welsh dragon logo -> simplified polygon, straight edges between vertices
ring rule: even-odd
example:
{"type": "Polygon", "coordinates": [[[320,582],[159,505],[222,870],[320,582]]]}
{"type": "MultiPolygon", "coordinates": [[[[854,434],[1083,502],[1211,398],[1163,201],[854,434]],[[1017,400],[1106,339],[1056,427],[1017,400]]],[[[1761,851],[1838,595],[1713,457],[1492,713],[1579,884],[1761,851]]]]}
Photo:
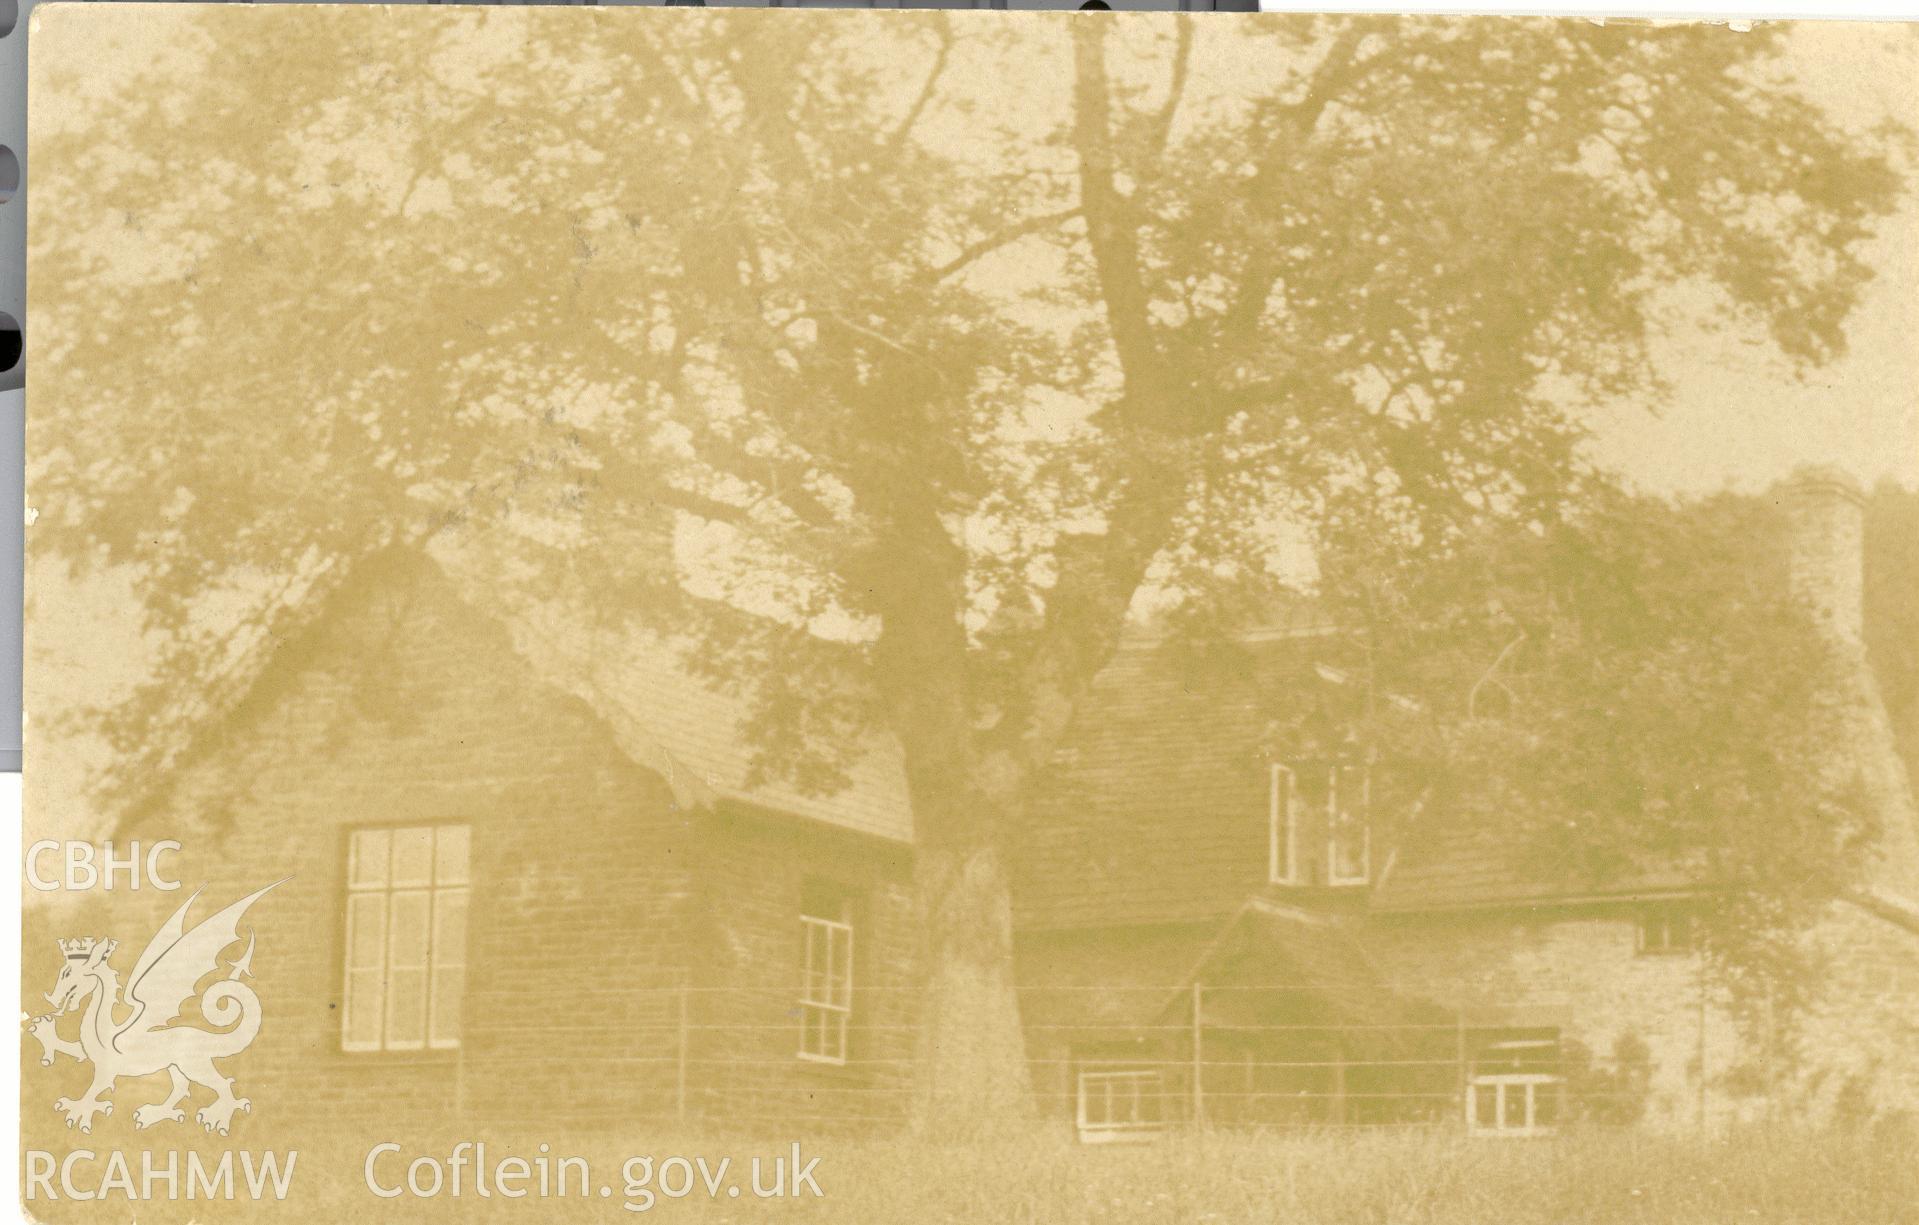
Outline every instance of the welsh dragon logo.
{"type": "Polygon", "coordinates": [[[64,962],[52,991],[45,996],[54,1011],[29,1020],[26,1031],[42,1045],[44,1067],[62,1053],[94,1067],[92,1084],[79,1100],[62,1097],[54,1104],[71,1126],[90,1133],[95,1115],[111,1115],[114,1106],[104,1099],[119,1077],[139,1077],[165,1070],[171,1077],[167,1099],[133,1110],[135,1128],[185,1120],[181,1106],[196,1084],[213,1090],[216,1099],[196,1112],[196,1120],[209,1131],[227,1135],[235,1111],[250,1110],[250,1100],[233,1095],[233,1081],[219,1072],[214,1062],[240,1053],[254,1040],[261,1023],[261,1004],[255,992],[241,979],[251,977],[252,931],[241,956],[223,967],[219,956],[240,938],[238,924],[246,909],[276,885],[268,885],[187,929],[185,918],[199,890],[177,909],[142,950],[123,989],[110,959],[119,941],[88,938],[58,941],[64,962]],[[197,993],[200,1013],[217,1031],[178,1023],[202,979],[225,968],[226,975],[197,993]],[[85,1005],[77,1042],[60,1036],[55,1027],[60,1017],[85,1005]]]}

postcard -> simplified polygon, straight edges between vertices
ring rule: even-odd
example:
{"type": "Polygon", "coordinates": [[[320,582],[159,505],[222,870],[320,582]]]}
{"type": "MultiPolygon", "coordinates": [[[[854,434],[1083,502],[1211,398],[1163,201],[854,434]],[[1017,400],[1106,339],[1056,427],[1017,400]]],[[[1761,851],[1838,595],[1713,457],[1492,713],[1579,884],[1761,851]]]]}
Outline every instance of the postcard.
{"type": "Polygon", "coordinates": [[[21,1160],[33,1220],[1032,1221],[1895,1221],[1919,1200],[1919,842],[1919,454],[1915,39],[1899,26],[1294,15],[46,4],[33,16],[21,1160]]]}

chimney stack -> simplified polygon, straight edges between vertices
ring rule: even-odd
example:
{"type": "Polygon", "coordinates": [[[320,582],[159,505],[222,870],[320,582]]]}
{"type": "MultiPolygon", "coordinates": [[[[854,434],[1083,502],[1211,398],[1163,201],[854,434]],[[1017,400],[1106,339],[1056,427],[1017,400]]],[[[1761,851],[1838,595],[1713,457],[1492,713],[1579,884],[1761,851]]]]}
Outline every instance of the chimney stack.
{"type": "Polygon", "coordinates": [[[1809,604],[1815,618],[1841,652],[1828,694],[1814,705],[1813,717],[1831,720],[1836,750],[1825,766],[1832,786],[1858,786],[1879,827],[1878,844],[1869,851],[1861,880],[1869,895],[1898,909],[1919,907],[1919,813],[1889,718],[1867,660],[1863,642],[1864,493],[1859,483],[1841,471],[1825,467],[1800,468],[1778,491],[1788,524],[1789,572],[1793,591],[1809,604]]]}
{"type": "Polygon", "coordinates": [[[1796,471],[1780,490],[1788,527],[1788,567],[1793,591],[1809,605],[1817,622],[1843,647],[1863,647],[1864,492],[1858,482],[1839,469],[1823,466],[1806,466],[1796,471]]]}

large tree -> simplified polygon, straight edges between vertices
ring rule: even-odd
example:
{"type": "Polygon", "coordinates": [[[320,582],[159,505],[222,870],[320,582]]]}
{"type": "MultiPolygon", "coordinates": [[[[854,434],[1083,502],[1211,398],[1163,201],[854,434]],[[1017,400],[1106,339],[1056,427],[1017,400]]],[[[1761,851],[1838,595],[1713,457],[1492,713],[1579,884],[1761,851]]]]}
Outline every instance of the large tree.
{"type": "Polygon", "coordinates": [[[1735,1017],[1782,1059],[1807,1005],[1820,998],[1822,950],[1802,937],[1836,899],[1859,887],[1869,845],[1884,831],[1899,848],[1911,833],[1882,830],[1887,804],[1864,780],[1830,766],[1857,761],[1856,729],[1831,701],[1856,683],[1861,663],[1820,630],[1792,583],[1788,526],[1776,500],[1726,494],[1680,502],[1599,490],[1554,523],[1482,521],[1440,543],[1415,538],[1362,503],[1336,509],[1322,538],[1322,599],[1342,628],[1326,641],[1324,658],[1348,670],[1360,695],[1339,731],[1380,759],[1373,795],[1388,797],[1377,824],[1386,845],[1415,848],[1424,840],[1496,839],[1511,862],[1536,875],[1589,888],[1672,885],[1675,869],[1699,891],[1691,916],[1696,937],[1735,1017]]]}
{"type": "Polygon", "coordinates": [[[59,105],[36,139],[35,392],[61,414],[33,425],[34,550],[133,572],[154,651],[151,676],[135,699],[96,716],[129,761],[231,647],[231,620],[205,617],[213,595],[327,567],[385,542],[490,530],[521,586],[587,604],[595,617],[696,628],[693,664],[749,689],[764,766],[829,789],[857,732],[881,727],[899,743],[914,808],[927,953],[921,1119],[978,1122],[1027,1108],[1004,848],[1083,698],[1142,597],[1224,609],[1223,592],[1273,585],[1276,537],[1307,539],[1353,506],[1434,547],[1493,521],[1553,525],[1605,482],[1579,459],[1583,405],[1660,394],[1647,345],[1679,301],[1767,334],[1797,362],[1831,358],[1866,273],[1856,249],[1896,190],[1882,151],[1822,117],[1783,78],[1784,30],[1500,20],[1023,18],[961,24],[936,15],[617,14],[398,12],[352,24],[327,9],[149,16],[143,47],[186,91],[43,74],[35,105],[59,105]]]}

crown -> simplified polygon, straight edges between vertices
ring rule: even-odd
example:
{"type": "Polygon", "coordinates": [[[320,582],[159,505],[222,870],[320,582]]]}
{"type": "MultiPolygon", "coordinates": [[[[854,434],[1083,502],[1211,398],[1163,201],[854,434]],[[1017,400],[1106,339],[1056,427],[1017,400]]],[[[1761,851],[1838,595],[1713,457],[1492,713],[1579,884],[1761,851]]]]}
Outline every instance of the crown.
{"type": "Polygon", "coordinates": [[[83,937],[71,940],[58,940],[59,947],[67,959],[85,959],[91,955],[96,945],[96,940],[92,937],[83,937]]]}

